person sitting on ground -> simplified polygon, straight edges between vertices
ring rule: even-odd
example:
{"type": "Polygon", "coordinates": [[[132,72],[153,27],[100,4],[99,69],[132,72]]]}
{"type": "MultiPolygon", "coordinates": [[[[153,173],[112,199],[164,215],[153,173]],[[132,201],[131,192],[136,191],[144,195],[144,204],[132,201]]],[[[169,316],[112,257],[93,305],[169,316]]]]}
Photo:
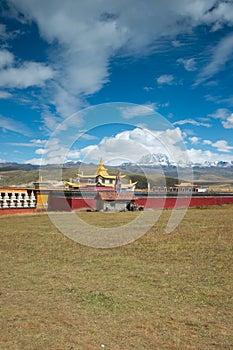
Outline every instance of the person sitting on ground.
{"type": "Polygon", "coordinates": [[[134,200],[131,200],[127,205],[126,207],[128,211],[136,211],[137,210],[137,206],[134,200]]]}

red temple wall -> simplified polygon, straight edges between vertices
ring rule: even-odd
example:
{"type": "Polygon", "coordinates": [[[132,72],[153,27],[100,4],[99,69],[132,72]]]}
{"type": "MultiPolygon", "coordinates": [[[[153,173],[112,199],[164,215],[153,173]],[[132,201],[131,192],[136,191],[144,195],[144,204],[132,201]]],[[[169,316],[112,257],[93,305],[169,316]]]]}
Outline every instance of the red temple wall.
{"type": "MultiPolygon", "coordinates": [[[[185,197],[169,197],[165,198],[161,197],[147,198],[145,197],[137,198],[136,203],[137,201],[138,206],[142,206],[145,208],[157,209],[166,208],[170,208],[195,207],[199,207],[216,205],[233,204],[233,195],[231,196],[197,196],[189,198],[185,197]]],[[[85,209],[96,210],[96,203],[97,202],[95,198],[75,198],[53,197],[51,196],[49,200],[49,210],[56,211],[67,211],[85,209]]],[[[35,208],[6,208],[0,210],[0,215],[17,214],[35,213],[38,210],[35,208]]]]}
{"type": "MultiPolygon", "coordinates": [[[[207,197],[203,196],[201,197],[190,197],[192,198],[184,197],[174,197],[162,198],[164,197],[150,198],[143,197],[141,198],[137,198],[136,203],[137,201],[138,206],[142,206],[145,208],[157,209],[164,208],[170,208],[195,207],[199,207],[217,205],[229,204],[233,204],[233,196],[226,197],[224,196],[209,196],[207,197]]],[[[52,198],[50,201],[50,210],[56,210],[61,211],[74,210],[87,209],[96,210],[96,198],[67,198],[69,199],[61,198],[52,198]]]]}
{"type": "Polygon", "coordinates": [[[146,208],[158,209],[161,208],[174,208],[175,206],[178,208],[187,207],[199,207],[216,205],[229,204],[233,204],[233,196],[231,197],[217,196],[213,196],[209,197],[194,197],[188,198],[184,197],[152,198],[138,198],[136,203],[140,206],[144,206],[146,208]]]}
{"type": "Polygon", "coordinates": [[[73,210],[88,209],[95,210],[96,208],[96,199],[94,198],[85,198],[87,199],[81,198],[77,198],[53,197],[55,198],[50,198],[49,203],[49,208],[50,210],[59,211],[68,211],[73,210]]]}

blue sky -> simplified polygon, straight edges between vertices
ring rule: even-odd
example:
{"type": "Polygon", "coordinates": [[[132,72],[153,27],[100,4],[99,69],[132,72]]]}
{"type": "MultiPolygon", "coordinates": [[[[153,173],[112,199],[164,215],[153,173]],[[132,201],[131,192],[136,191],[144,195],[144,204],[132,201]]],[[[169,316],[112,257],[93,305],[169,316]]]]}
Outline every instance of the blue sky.
{"type": "Polygon", "coordinates": [[[233,161],[233,93],[232,89],[233,67],[233,1],[197,0],[144,0],[61,1],[57,0],[2,0],[0,8],[0,161],[40,164],[41,160],[49,163],[83,159],[97,162],[101,156],[107,164],[120,159],[139,160],[143,153],[167,152],[170,156],[183,158],[184,146],[190,160],[195,162],[233,161]],[[161,139],[166,140],[167,149],[161,147],[161,139]],[[153,138],[147,133],[150,128],[153,138]],[[165,121],[166,128],[160,126],[165,121]]]}

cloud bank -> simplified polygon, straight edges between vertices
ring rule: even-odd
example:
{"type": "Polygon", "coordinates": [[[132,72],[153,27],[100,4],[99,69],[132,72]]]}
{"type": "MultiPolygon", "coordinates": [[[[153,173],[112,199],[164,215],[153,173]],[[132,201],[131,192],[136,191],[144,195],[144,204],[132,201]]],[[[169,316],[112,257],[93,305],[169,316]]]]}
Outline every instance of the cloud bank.
{"type": "MultiPolygon", "coordinates": [[[[4,69],[0,74],[1,86],[20,89],[35,85],[42,86],[47,83],[45,94],[49,100],[49,104],[45,109],[46,117],[42,116],[44,123],[50,129],[56,124],[58,116],[64,118],[75,112],[86,104],[85,98],[99,91],[110,79],[110,63],[112,58],[118,56],[135,57],[152,53],[164,41],[172,42],[176,47],[181,45],[175,36],[184,33],[189,33],[198,26],[203,24],[210,26],[212,31],[216,31],[224,25],[233,25],[233,3],[225,1],[221,2],[214,0],[175,0],[153,1],[130,0],[126,2],[122,0],[81,1],[45,0],[9,0],[8,4],[12,7],[8,14],[25,23],[33,21],[37,24],[41,37],[51,46],[49,61],[47,65],[37,62],[24,62],[18,67],[7,67],[12,61],[12,56],[7,54],[0,63],[4,69]],[[22,75],[27,78],[22,82],[22,75]],[[51,104],[55,109],[51,108],[51,104]]],[[[222,40],[214,50],[210,62],[204,67],[199,76],[198,82],[204,81],[221,69],[232,53],[232,35],[222,40]]],[[[195,69],[195,61],[191,59],[181,59],[186,70],[191,71],[195,69]]],[[[168,75],[157,79],[159,84],[173,84],[173,78],[168,75]]],[[[6,36],[6,26],[0,25],[0,35],[6,36]]]]}

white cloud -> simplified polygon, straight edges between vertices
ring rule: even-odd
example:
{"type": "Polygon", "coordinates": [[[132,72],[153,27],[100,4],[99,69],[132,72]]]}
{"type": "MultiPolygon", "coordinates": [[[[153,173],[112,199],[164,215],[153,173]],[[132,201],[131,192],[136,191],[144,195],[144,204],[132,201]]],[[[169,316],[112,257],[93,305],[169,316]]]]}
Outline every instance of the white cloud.
{"type": "Polygon", "coordinates": [[[172,43],[173,46],[176,47],[180,47],[184,45],[183,43],[178,40],[173,40],[172,43]]]}
{"type": "Polygon", "coordinates": [[[14,146],[18,148],[19,147],[35,147],[32,143],[22,142],[8,142],[7,145],[14,146]]]}
{"type": "MultiPolygon", "coordinates": [[[[230,97],[223,98],[219,98],[217,101],[218,104],[226,104],[230,106],[233,106],[233,96],[228,96],[230,97]]],[[[216,103],[216,98],[215,101],[216,103]]]]}
{"type": "Polygon", "coordinates": [[[48,140],[35,139],[33,139],[30,141],[32,145],[37,146],[45,145],[47,141],[48,140]]]}
{"type": "MultiPolygon", "coordinates": [[[[7,86],[21,88],[29,86],[43,86],[45,81],[48,89],[44,90],[44,95],[49,101],[42,117],[47,129],[53,130],[60,117],[65,118],[83,107],[85,98],[101,89],[111,78],[109,67],[112,59],[118,55],[131,57],[149,54],[162,43],[170,41],[175,48],[183,45],[177,38],[179,34],[190,32],[195,27],[201,24],[206,24],[213,26],[216,22],[231,23],[231,5],[222,6],[214,0],[169,0],[159,1],[149,0],[144,3],[140,0],[108,0],[94,1],[53,0],[49,1],[43,0],[10,0],[14,5],[14,11],[19,11],[20,16],[15,15],[16,19],[25,22],[35,21],[42,37],[51,46],[49,51],[51,60],[46,71],[36,72],[29,77],[26,69],[25,82],[17,78],[23,69],[23,65],[12,68],[3,77],[7,86]],[[55,106],[54,116],[48,109],[51,105],[55,106]],[[55,77],[52,68],[57,72],[55,77]],[[52,49],[55,42],[56,50],[52,49]]],[[[6,30],[5,26],[0,26],[0,34],[5,35],[6,30]]],[[[160,84],[173,84],[175,79],[167,80],[160,84]]],[[[192,67],[192,61],[186,67],[192,67]]]]}
{"type": "Polygon", "coordinates": [[[33,62],[25,62],[19,67],[8,67],[10,68],[0,70],[0,86],[3,87],[13,88],[17,88],[21,89],[26,88],[33,86],[43,86],[45,81],[53,78],[54,74],[51,68],[41,63],[33,62]]]}
{"type": "MultiPolygon", "coordinates": [[[[233,48],[233,34],[230,34],[223,39],[222,39],[214,49],[212,55],[212,57],[211,62],[204,67],[198,76],[198,78],[196,84],[200,84],[204,81],[209,79],[225,67],[225,64],[232,58],[233,48]]],[[[233,8],[232,6],[232,10],[233,12],[233,8]]]]}
{"type": "Polygon", "coordinates": [[[213,96],[208,94],[204,96],[206,100],[206,101],[210,101],[215,103],[216,104],[223,105],[227,105],[232,107],[233,105],[233,96],[224,97],[224,99],[222,96],[218,95],[213,95],[213,96]]]}
{"type": "MultiPolygon", "coordinates": [[[[57,113],[59,116],[68,117],[78,110],[81,103],[80,99],[73,94],[71,86],[70,87],[70,91],[68,87],[67,88],[67,89],[64,88],[55,83],[54,87],[51,89],[54,89],[54,96],[51,96],[52,101],[56,108],[57,113]]],[[[53,117],[54,119],[54,115],[47,113],[50,114],[50,118],[53,117]]],[[[58,117],[55,117],[55,123],[57,118],[58,117]]],[[[70,77],[70,81],[73,81],[70,77]]],[[[79,93],[77,90],[77,94],[79,93]]]]}
{"type": "Polygon", "coordinates": [[[1,49],[3,50],[0,50],[0,69],[5,68],[3,67],[11,66],[13,64],[14,60],[14,55],[12,53],[5,49],[1,49]]]}
{"type": "Polygon", "coordinates": [[[86,161],[87,159],[94,160],[98,159],[102,157],[106,163],[112,163],[117,160],[136,162],[144,155],[148,153],[163,153],[168,155],[172,159],[178,158],[183,160],[185,158],[184,151],[181,147],[180,142],[182,142],[182,134],[180,128],[169,129],[162,131],[154,131],[138,128],[121,132],[112,137],[104,137],[99,144],[86,147],[80,150],[80,157],[86,161]]]}
{"type": "Polygon", "coordinates": [[[35,151],[35,154],[40,154],[42,158],[34,158],[27,161],[28,162],[34,164],[38,164],[42,165],[47,164],[62,164],[67,161],[68,158],[78,158],[79,154],[79,150],[71,150],[67,147],[62,144],[62,140],[56,139],[58,138],[53,138],[46,142],[45,148],[40,148],[35,151]]]}
{"type": "Polygon", "coordinates": [[[35,153],[35,154],[42,155],[46,154],[47,153],[46,149],[42,148],[40,148],[36,150],[35,153]]]}
{"type": "Polygon", "coordinates": [[[178,63],[183,65],[185,69],[185,70],[190,71],[195,71],[197,69],[196,66],[196,62],[194,58],[187,59],[181,58],[180,57],[177,61],[178,63]]]}
{"type": "Polygon", "coordinates": [[[233,128],[233,112],[231,115],[226,118],[226,120],[222,121],[222,126],[223,124],[224,128],[228,129],[233,128]]]}
{"type": "Polygon", "coordinates": [[[212,147],[217,149],[219,153],[220,152],[228,153],[231,152],[233,150],[233,146],[230,146],[226,140],[219,140],[215,142],[213,142],[209,140],[203,140],[202,142],[204,145],[208,145],[212,147]]]}
{"type": "MultiPolygon", "coordinates": [[[[80,159],[86,161],[99,159],[101,156],[106,164],[118,164],[125,161],[130,162],[136,162],[144,155],[148,153],[164,153],[169,157],[171,161],[190,162],[203,163],[205,160],[210,162],[223,160],[228,161],[232,161],[232,154],[229,153],[233,148],[224,140],[219,140],[216,142],[212,142],[209,140],[205,140],[201,143],[210,145],[218,151],[218,153],[200,149],[192,148],[186,150],[180,143],[183,138],[183,134],[179,128],[169,129],[162,131],[154,131],[152,132],[145,129],[135,128],[134,130],[121,132],[112,137],[103,138],[99,144],[89,146],[80,150],[80,159]]],[[[196,145],[201,142],[200,138],[191,136],[190,141],[196,145]]]]}
{"type": "Polygon", "coordinates": [[[42,158],[31,158],[33,159],[29,159],[24,162],[26,164],[41,165],[45,165],[48,163],[44,163],[42,160],[42,158]]]}
{"type": "Polygon", "coordinates": [[[40,147],[46,144],[47,140],[31,140],[28,142],[8,142],[8,145],[12,146],[21,147],[40,147]]]}
{"type": "Polygon", "coordinates": [[[0,38],[2,39],[6,39],[7,38],[6,25],[2,24],[0,24],[0,38]]]}
{"type": "Polygon", "coordinates": [[[203,143],[205,145],[212,145],[212,142],[209,140],[203,140],[202,144],[203,143]]]}
{"type": "Polygon", "coordinates": [[[170,85],[172,85],[174,82],[174,76],[170,74],[167,74],[159,76],[156,80],[159,85],[165,84],[170,85]]]}
{"type": "Polygon", "coordinates": [[[72,150],[68,152],[67,158],[75,159],[79,159],[80,157],[80,152],[77,150],[72,150]]]}
{"type": "Polygon", "coordinates": [[[50,132],[55,130],[58,126],[59,125],[62,123],[62,119],[51,113],[52,112],[47,111],[47,107],[46,109],[45,107],[46,111],[42,113],[42,119],[44,126],[44,128],[45,130],[50,132]]]}
{"type": "Polygon", "coordinates": [[[217,161],[232,161],[232,155],[227,155],[224,153],[215,153],[208,150],[203,151],[202,149],[196,149],[192,148],[187,150],[187,154],[188,154],[190,160],[194,163],[214,162],[217,161]]]}
{"type": "Polygon", "coordinates": [[[146,105],[135,105],[124,107],[119,107],[119,109],[123,118],[128,119],[138,116],[141,116],[153,114],[155,110],[155,104],[150,104],[146,105]]]}
{"type": "MultiPolygon", "coordinates": [[[[13,54],[9,51],[3,48],[0,52],[0,87],[6,88],[23,89],[34,86],[39,87],[43,86],[46,81],[53,78],[54,74],[53,70],[48,66],[43,63],[35,62],[24,62],[19,64],[13,54]]],[[[0,99],[8,99],[12,97],[11,93],[7,91],[0,91],[0,99]]],[[[22,101],[22,98],[18,98],[18,101],[22,101]]]]}
{"type": "MultiPolygon", "coordinates": [[[[203,85],[210,87],[214,87],[218,86],[218,82],[213,80],[212,80],[205,82],[205,84],[203,85]]],[[[206,97],[206,99],[207,101],[209,96],[211,100],[211,96],[209,95],[204,96],[206,97]]],[[[217,98],[213,98],[212,96],[212,101],[215,101],[216,99],[217,98]]]]}
{"type": "MultiPolygon", "coordinates": [[[[57,75],[56,79],[50,90],[52,104],[56,105],[57,113],[61,116],[66,117],[82,106],[83,98],[100,90],[105,83],[109,81],[110,72],[109,68],[110,60],[117,55],[132,56],[144,55],[153,52],[154,48],[159,45],[160,37],[164,41],[173,39],[173,45],[177,47],[182,44],[175,38],[179,34],[188,32],[202,23],[212,25],[218,20],[225,23],[231,21],[230,14],[230,5],[224,9],[214,0],[169,0],[159,1],[149,0],[145,2],[138,0],[122,0],[82,1],[64,0],[49,1],[43,0],[39,2],[35,0],[10,0],[21,14],[17,19],[24,14],[23,21],[36,21],[41,35],[49,44],[56,42],[56,49],[52,58],[55,63],[57,75]],[[217,6],[213,12],[213,5],[217,6]],[[70,95],[68,99],[65,94],[70,95]]],[[[167,78],[162,83],[171,84],[173,79],[167,78]]]]}
{"type": "MultiPolygon", "coordinates": [[[[156,131],[152,132],[146,129],[134,128],[136,129],[121,132],[111,137],[105,137],[97,144],[93,144],[78,150],[78,149],[69,150],[69,149],[61,144],[62,141],[57,139],[51,139],[46,146],[46,152],[44,152],[42,162],[45,164],[63,163],[69,159],[80,159],[85,162],[96,161],[102,157],[106,164],[115,164],[127,161],[128,162],[137,162],[144,154],[151,153],[165,153],[175,158],[179,155],[179,159],[184,159],[184,152],[180,147],[180,143],[182,140],[182,135],[179,128],[162,131],[156,131]]],[[[38,162],[38,160],[32,160],[38,162]]]]}
{"type": "Polygon", "coordinates": [[[26,136],[30,136],[32,133],[27,126],[23,123],[10,118],[5,117],[1,115],[0,116],[0,128],[3,128],[1,129],[11,131],[22,134],[26,136]]]}
{"type": "Polygon", "coordinates": [[[154,88],[150,86],[145,86],[143,89],[148,92],[154,90],[154,88]]]}
{"type": "MultiPolygon", "coordinates": [[[[93,144],[83,148],[70,150],[61,144],[60,140],[56,139],[51,139],[47,145],[45,150],[37,152],[42,154],[42,159],[36,158],[26,161],[35,164],[60,164],[70,160],[78,159],[85,162],[96,161],[102,157],[106,164],[116,165],[125,162],[138,162],[143,155],[150,153],[162,153],[167,155],[171,161],[180,162],[190,162],[202,163],[207,160],[211,162],[220,160],[229,161],[233,160],[231,152],[233,148],[224,140],[219,140],[215,142],[208,140],[202,141],[202,143],[214,147],[219,153],[208,150],[197,149],[191,148],[186,150],[182,145],[183,134],[179,128],[155,131],[139,128],[133,130],[127,130],[119,133],[111,137],[105,137],[97,144],[93,144]]],[[[190,141],[194,144],[201,143],[200,139],[196,137],[192,137],[190,141]]]]}
{"type": "Polygon", "coordinates": [[[77,137],[82,139],[89,140],[94,140],[98,138],[96,136],[85,133],[83,133],[77,136],[77,137]]]}
{"type": "Polygon", "coordinates": [[[200,139],[199,137],[193,136],[194,137],[189,137],[189,141],[193,144],[195,145],[199,143],[200,139]]]}
{"type": "Polygon", "coordinates": [[[229,151],[233,150],[233,146],[229,146],[227,142],[228,141],[222,140],[218,140],[217,142],[213,143],[212,142],[212,147],[218,148],[216,149],[220,152],[231,152],[229,151]]]}
{"type": "Polygon", "coordinates": [[[8,99],[12,97],[12,94],[8,92],[4,91],[0,91],[0,99],[8,99]]]}
{"type": "Polygon", "coordinates": [[[176,122],[173,123],[173,125],[182,125],[189,124],[197,126],[209,127],[212,126],[208,123],[205,123],[194,120],[195,119],[187,118],[189,119],[180,120],[176,122]]]}
{"type": "Polygon", "coordinates": [[[205,14],[205,20],[207,24],[213,24],[212,31],[215,31],[221,29],[224,24],[232,25],[233,23],[233,5],[231,1],[219,1],[213,9],[214,10],[210,11],[205,14]]]}
{"type": "MultiPolygon", "coordinates": [[[[19,35],[20,33],[20,31],[18,29],[10,31],[5,24],[0,23],[0,39],[5,43],[3,44],[7,46],[6,41],[9,39],[13,39],[19,35]]],[[[1,8],[0,8],[2,16],[3,18],[6,14],[7,16],[7,11],[5,11],[1,8]]],[[[10,13],[12,12],[11,10],[10,13]]],[[[12,14],[13,16],[13,13],[12,14]]],[[[11,17],[11,14],[10,15],[11,17]]]]}
{"type": "Polygon", "coordinates": [[[210,114],[211,117],[218,119],[225,119],[229,116],[230,112],[228,109],[222,108],[217,109],[214,113],[210,114]]]}
{"type": "Polygon", "coordinates": [[[21,147],[40,147],[46,144],[47,140],[33,139],[26,143],[20,142],[9,142],[8,144],[12,146],[21,147]]]}
{"type": "Polygon", "coordinates": [[[210,116],[216,119],[220,119],[222,124],[224,128],[229,129],[233,128],[233,114],[230,110],[223,108],[219,108],[221,109],[217,109],[213,114],[210,114],[210,116]]]}

